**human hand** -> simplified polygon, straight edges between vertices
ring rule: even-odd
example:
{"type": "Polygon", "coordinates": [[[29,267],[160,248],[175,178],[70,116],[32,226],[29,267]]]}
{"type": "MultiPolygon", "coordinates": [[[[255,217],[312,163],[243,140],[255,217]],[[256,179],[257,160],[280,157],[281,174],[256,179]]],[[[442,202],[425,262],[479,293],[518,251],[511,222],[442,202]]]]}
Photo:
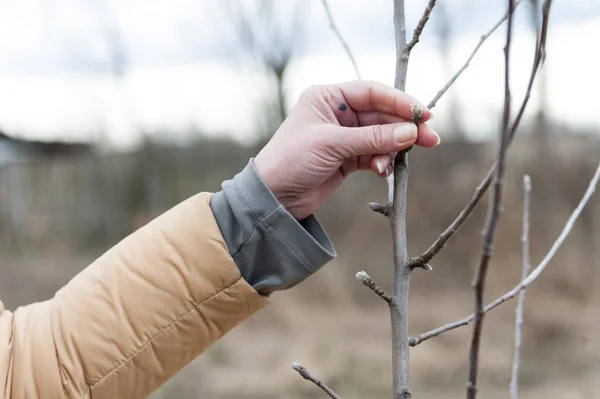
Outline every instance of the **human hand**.
{"type": "Polygon", "coordinates": [[[429,110],[404,92],[376,82],[355,81],[336,85],[316,86],[306,90],[273,137],[255,158],[254,165],[260,176],[282,205],[299,221],[310,215],[325,202],[349,174],[357,170],[372,170],[381,177],[388,177],[393,171],[393,161],[396,153],[414,144],[426,147],[433,147],[440,143],[439,137],[425,122],[433,116],[429,110]],[[421,124],[417,127],[412,121],[411,107],[414,103],[422,106],[421,124]]]}

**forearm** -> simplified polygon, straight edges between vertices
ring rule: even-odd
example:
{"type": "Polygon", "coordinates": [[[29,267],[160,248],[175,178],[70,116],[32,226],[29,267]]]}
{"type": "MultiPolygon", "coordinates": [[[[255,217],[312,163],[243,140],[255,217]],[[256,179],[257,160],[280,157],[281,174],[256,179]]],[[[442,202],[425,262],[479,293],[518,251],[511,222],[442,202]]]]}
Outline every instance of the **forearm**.
{"type": "Polygon", "coordinates": [[[209,207],[210,195],[201,194],[182,203],[119,243],[73,279],[49,301],[15,311],[13,341],[20,344],[13,347],[13,357],[20,366],[12,371],[21,383],[13,385],[13,397],[26,397],[19,393],[40,391],[39,379],[51,370],[58,370],[52,377],[60,382],[68,397],[110,398],[115,397],[142,398],[154,390],[232,328],[261,307],[267,300],[244,281],[229,254],[209,207]]]}
{"type": "Polygon", "coordinates": [[[332,258],[335,253],[325,233],[313,216],[299,223],[280,205],[250,164],[245,170],[223,185],[223,191],[214,195],[200,194],[180,204],[123,240],[80,273],[56,294],[52,300],[18,309],[13,316],[5,312],[1,320],[6,332],[0,331],[0,338],[15,343],[3,352],[10,358],[12,378],[6,390],[14,397],[54,396],[107,398],[112,397],[142,398],[148,395],[231,329],[265,304],[269,293],[293,286],[307,277],[332,258]]]}

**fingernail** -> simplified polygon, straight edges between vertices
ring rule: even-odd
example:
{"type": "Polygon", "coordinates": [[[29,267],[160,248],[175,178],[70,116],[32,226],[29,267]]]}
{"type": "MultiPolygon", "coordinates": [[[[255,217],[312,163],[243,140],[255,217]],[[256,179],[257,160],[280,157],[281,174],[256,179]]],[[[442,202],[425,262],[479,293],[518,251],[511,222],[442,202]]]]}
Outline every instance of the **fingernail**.
{"type": "Polygon", "coordinates": [[[386,165],[383,160],[382,161],[381,159],[376,162],[376,167],[379,174],[382,174],[380,173],[384,172],[386,165]]]}
{"type": "Polygon", "coordinates": [[[436,139],[436,144],[435,144],[436,146],[440,144],[441,143],[441,139],[439,135],[438,134],[434,132],[436,139]]]}
{"type": "Polygon", "coordinates": [[[403,144],[407,142],[416,140],[417,136],[417,126],[412,123],[404,123],[397,126],[394,131],[394,138],[397,144],[403,144]]]}
{"type": "Polygon", "coordinates": [[[433,120],[435,117],[435,113],[434,115],[433,111],[430,110],[429,113],[430,111],[430,116],[429,120],[433,120]]]}

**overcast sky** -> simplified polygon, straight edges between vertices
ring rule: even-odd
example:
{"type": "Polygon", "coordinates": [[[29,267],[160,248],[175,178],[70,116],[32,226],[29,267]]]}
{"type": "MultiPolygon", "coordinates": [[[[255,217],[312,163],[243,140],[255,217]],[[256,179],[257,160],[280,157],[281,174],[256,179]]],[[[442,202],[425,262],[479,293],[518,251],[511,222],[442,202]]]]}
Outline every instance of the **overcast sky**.
{"type": "MultiPolygon", "coordinates": [[[[213,133],[226,131],[240,139],[247,139],[255,124],[255,105],[260,96],[260,81],[251,68],[246,68],[232,43],[231,28],[222,0],[0,0],[0,128],[10,133],[45,139],[98,139],[101,131],[112,146],[125,147],[135,143],[141,130],[180,132],[192,126],[213,133]],[[115,65],[114,49],[106,43],[116,37],[124,73],[118,80],[111,73],[115,65]]],[[[548,106],[555,119],[589,128],[600,129],[600,115],[596,98],[600,88],[600,56],[596,43],[600,35],[600,2],[596,0],[554,0],[546,68],[548,87],[548,106]]],[[[445,4],[452,26],[449,67],[443,60],[436,32],[436,11],[412,57],[407,91],[426,102],[442,87],[450,72],[464,62],[479,38],[503,13],[504,1],[480,0],[446,0],[445,4]]],[[[392,0],[329,0],[337,24],[356,56],[363,78],[392,83],[394,70],[392,0]]],[[[293,100],[306,86],[354,79],[354,73],[341,47],[329,28],[320,0],[302,0],[301,7],[306,23],[297,55],[286,78],[286,87],[293,100]]],[[[502,98],[502,35],[499,31],[484,46],[468,70],[453,89],[461,103],[463,115],[473,135],[485,134],[496,128],[495,120],[502,98]]],[[[528,25],[529,17],[526,6],[520,6],[513,55],[513,89],[516,96],[522,95],[531,64],[534,36],[528,25]]],[[[413,27],[427,1],[407,1],[409,28],[413,27]]],[[[442,100],[436,110],[436,128],[443,136],[449,101],[442,100]]],[[[293,18],[284,6],[278,17],[285,26],[293,18]]],[[[281,0],[281,4],[291,5],[293,0],[281,0]]]]}

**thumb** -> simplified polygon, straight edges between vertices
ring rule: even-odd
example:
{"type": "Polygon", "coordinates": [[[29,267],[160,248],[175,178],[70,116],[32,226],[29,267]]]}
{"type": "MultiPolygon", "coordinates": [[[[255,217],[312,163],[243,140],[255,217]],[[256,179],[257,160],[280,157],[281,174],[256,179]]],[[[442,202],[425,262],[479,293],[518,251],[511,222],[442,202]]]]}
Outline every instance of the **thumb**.
{"type": "Polygon", "coordinates": [[[408,122],[401,123],[380,125],[374,125],[352,128],[343,128],[337,129],[337,135],[340,135],[339,140],[335,140],[339,146],[338,149],[347,158],[360,155],[365,155],[386,154],[396,152],[406,148],[414,144],[418,136],[417,127],[414,123],[408,122]]]}

